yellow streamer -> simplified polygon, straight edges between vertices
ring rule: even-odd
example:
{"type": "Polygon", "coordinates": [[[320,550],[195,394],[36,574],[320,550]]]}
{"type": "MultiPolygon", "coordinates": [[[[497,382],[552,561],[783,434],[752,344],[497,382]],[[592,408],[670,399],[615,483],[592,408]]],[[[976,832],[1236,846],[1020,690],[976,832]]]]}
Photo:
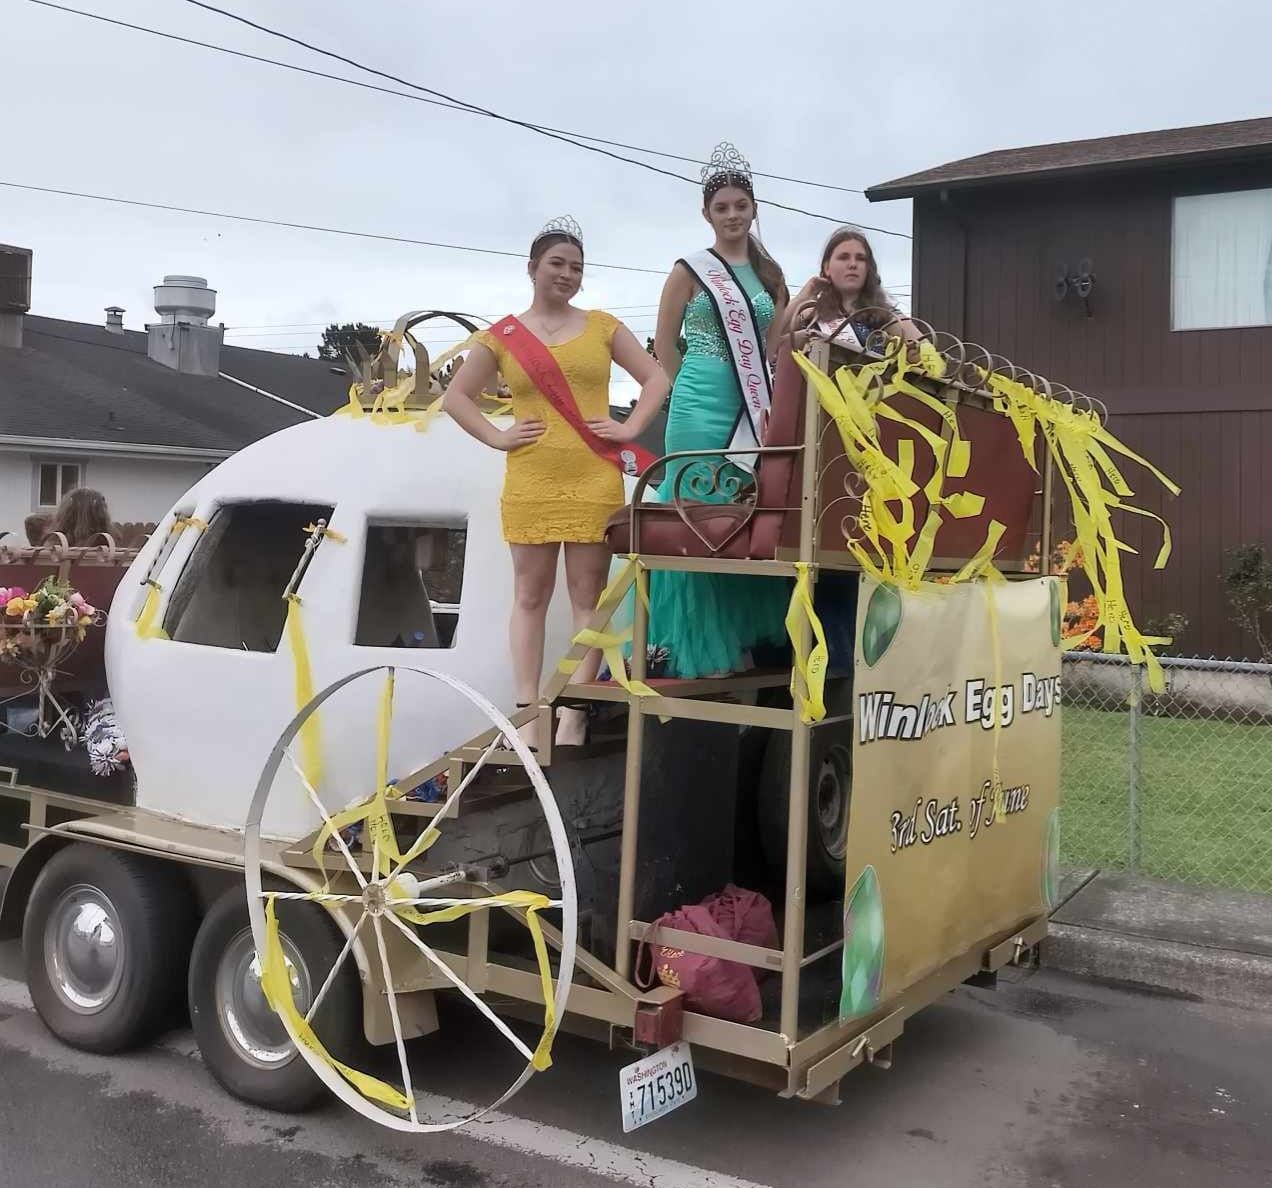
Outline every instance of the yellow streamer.
{"type": "Polygon", "coordinates": [[[551,981],[551,967],[541,925],[536,913],[550,905],[550,901],[543,895],[526,891],[514,891],[483,898],[472,904],[455,905],[426,912],[407,906],[394,907],[395,913],[406,921],[419,925],[453,922],[477,910],[498,907],[522,908],[535,950],[545,1011],[543,1031],[532,1060],[533,1065],[537,1071],[543,1071],[551,1066],[550,1052],[555,1030],[555,1007],[551,981]]]}
{"type": "Polygon", "coordinates": [[[823,627],[815,611],[811,590],[812,583],[810,565],[796,562],[797,577],[785,620],[786,629],[794,648],[794,659],[790,689],[803,722],[810,723],[822,720],[825,716],[824,689],[828,663],[828,649],[823,627]],[[801,646],[801,619],[806,621],[815,641],[805,654],[801,646]]]}
{"type": "MultiPolygon", "coordinates": [[[[135,629],[138,636],[144,639],[169,639],[168,633],[160,626],[155,625],[162,589],[157,581],[147,579],[145,583],[149,588],[135,623],[135,629]]],[[[202,533],[208,526],[206,522],[193,516],[183,516],[177,515],[171,524],[160,548],[160,554],[167,546],[167,542],[174,534],[179,537],[186,527],[194,527],[202,533]]]]}
{"type": "Polygon", "coordinates": [[[142,639],[167,638],[167,633],[155,624],[161,591],[161,587],[153,580],[146,583],[148,588],[143,605],[135,624],[136,633],[142,639]]]}
{"type": "MultiPolygon", "coordinates": [[[[800,354],[795,356],[828,415],[837,423],[847,459],[867,483],[858,520],[860,539],[849,538],[845,544],[864,570],[879,580],[911,588],[922,582],[944,516],[967,517],[983,514],[984,498],[970,492],[944,495],[944,478],[965,476],[970,462],[970,447],[960,436],[956,412],[912,383],[909,375],[943,376],[944,364],[930,344],[920,344],[918,365],[910,363],[905,345],[893,339],[881,359],[856,368],[842,367],[831,381],[800,354]],[[935,469],[924,489],[931,511],[914,540],[910,456],[899,450],[896,464],[881,460],[876,420],[881,416],[905,425],[932,449],[935,469]],[[898,391],[917,400],[940,417],[949,431],[949,443],[887,404],[898,391]],[[893,368],[890,380],[883,381],[888,364],[893,368]]],[[[1174,495],[1180,491],[1162,472],[1107,432],[1096,414],[1049,398],[1008,377],[976,368],[998,411],[1013,422],[1026,461],[1037,472],[1035,444],[1039,433],[1069,496],[1077,538],[1074,543],[1098,606],[1096,629],[1104,630],[1103,647],[1107,653],[1124,649],[1133,662],[1146,665],[1150,689],[1161,692],[1165,678],[1151,648],[1163,640],[1142,634],[1126,606],[1119,554],[1134,551],[1117,537],[1110,513],[1120,511],[1156,520],[1162,527],[1162,542],[1153,565],[1161,569],[1172,551],[1169,529],[1160,516],[1126,502],[1133,494],[1114,460],[1114,454],[1142,465],[1174,495]]],[[[1005,528],[992,521],[983,545],[950,582],[999,577],[991,559],[1005,528]]]]}
{"type": "MultiPolygon", "coordinates": [[[[293,659],[295,700],[298,711],[307,705],[314,697],[312,674],[301,614],[301,600],[297,594],[286,594],[287,609],[285,629],[293,659]]],[[[318,717],[316,712],[309,716],[300,728],[299,735],[301,757],[300,766],[311,785],[317,789],[321,779],[322,767],[318,717]]]]}
{"type": "Polygon", "coordinates": [[[405,1094],[381,1080],[352,1068],[331,1056],[296,1006],[280,938],[273,896],[267,899],[265,910],[266,924],[265,952],[261,955],[261,989],[268,1003],[275,1012],[287,1020],[300,1042],[323,1063],[334,1069],[365,1097],[397,1110],[408,1111],[412,1104],[405,1094]]]}

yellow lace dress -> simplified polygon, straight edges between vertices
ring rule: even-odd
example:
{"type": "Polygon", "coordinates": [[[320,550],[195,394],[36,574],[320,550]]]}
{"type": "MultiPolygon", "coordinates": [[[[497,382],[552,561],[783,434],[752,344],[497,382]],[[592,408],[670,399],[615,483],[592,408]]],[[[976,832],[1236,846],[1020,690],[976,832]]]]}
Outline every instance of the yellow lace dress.
{"type": "MultiPolygon", "coordinates": [[[[477,339],[495,355],[500,373],[511,391],[513,413],[518,420],[537,419],[545,423],[545,431],[536,442],[509,453],[501,503],[503,534],[508,543],[531,544],[562,542],[590,543],[602,541],[607,518],[625,502],[619,469],[595,454],[538,390],[497,336],[483,330],[477,339]]],[[[548,348],[569,384],[584,420],[608,417],[612,340],[619,321],[603,311],[588,311],[584,330],[575,338],[548,348]]]]}

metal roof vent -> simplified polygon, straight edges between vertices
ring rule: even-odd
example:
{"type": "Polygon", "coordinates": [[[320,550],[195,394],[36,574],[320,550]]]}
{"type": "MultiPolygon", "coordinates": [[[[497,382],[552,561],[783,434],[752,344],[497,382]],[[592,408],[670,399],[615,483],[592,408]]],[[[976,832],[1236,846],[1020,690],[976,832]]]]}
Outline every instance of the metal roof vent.
{"type": "Polygon", "coordinates": [[[165,276],[162,284],[154,287],[155,311],[163,318],[162,322],[147,326],[148,338],[147,352],[150,359],[174,370],[191,375],[216,376],[219,372],[219,357],[223,339],[223,327],[207,325],[216,308],[216,292],[208,288],[205,277],[171,274],[165,276]]]}
{"type": "Polygon", "coordinates": [[[165,324],[175,324],[206,325],[216,308],[216,291],[208,288],[206,278],[187,275],[170,274],[164,277],[163,283],[154,287],[154,303],[156,312],[160,314],[165,324]]]}
{"type": "Polygon", "coordinates": [[[106,318],[105,321],[105,329],[110,332],[115,333],[123,333],[123,321],[124,307],[113,306],[105,307],[106,318]]]}

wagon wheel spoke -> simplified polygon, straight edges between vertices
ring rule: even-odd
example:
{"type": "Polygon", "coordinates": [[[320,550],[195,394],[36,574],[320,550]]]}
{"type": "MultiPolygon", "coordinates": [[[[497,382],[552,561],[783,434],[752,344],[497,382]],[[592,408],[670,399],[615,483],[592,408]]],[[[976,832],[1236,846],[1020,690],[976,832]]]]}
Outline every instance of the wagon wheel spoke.
{"type": "Polygon", "coordinates": [[[262,890],[258,897],[264,900],[300,900],[347,905],[348,904],[359,904],[363,902],[363,897],[358,895],[318,892],[278,892],[267,890],[262,890]]]}
{"type": "MultiPolygon", "coordinates": [[[[414,844],[430,832],[440,835],[440,823],[457,803],[464,792],[471,784],[484,767],[496,749],[503,736],[499,734],[485,750],[473,767],[450,794],[430,823],[421,833],[414,844]]],[[[388,880],[390,881],[402,872],[407,863],[403,861],[389,873],[388,880]]]]}
{"type": "Polygon", "coordinates": [[[455,974],[413,930],[395,916],[390,913],[386,918],[404,934],[452,985],[463,993],[477,1008],[511,1043],[528,1062],[533,1062],[534,1054],[494,1011],[461,979],[455,974]]]}
{"type": "Polygon", "coordinates": [[[358,934],[367,918],[367,913],[364,911],[352,928],[339,955],[335,960],[325,980],[314,999],[305,1016],[306,1023],[312,1022],[331,988],[340,970],[350,954],[358,934]]]}
{"type": "Polygon", "coordinates": [[[396,1047],[402,1073],[404,1090],[409,1103],[409,1112],[412,1123],[418,1124],[417,1110],[397,1005],[396,993],[393,988],[392,979],[380,918],[377,916],[372,919],[394,1034],[396,1047]]]}
{"type": "MultiPolygon", "coordinates": [[[[381,700],[380,714],[377,729],[377,740],[375,762],[375,789],[377,795],[388,794],[388,768],[395,689],[395,668],[389,667],[386,673],[381,700]]],[[[372,870],[373,880],[379,880],[381,857],[378,833],[373,832],[373,853],[372,870]]],[[[389,878],[392,873],[391,860],[385,855],[385,871],[389,878]]],[[[393,832],[390,827],[390,840],[393,832]]]]}
{"type": "Polygon", "coordinates": [[[286,756],[305,789],[307,794],[324,821],[331,831],[331,837],[335,840],[339,850],[344,857],[359,886],[364,890],[368,884],[339,831],[335,828],[331,818],[316,791],[288,746],[284,749],[286,756]]]}
{"type": "MultiPolygon", "coordinates": [[[[490,908],[506,906],[506,902],[500,895],[490,897],[466,898],[430,898],[396,899],[392,900],[392,907],[434,907],[473,906],[490,908]]],[[[563,906],[561,900],[550,900],[542,905],[542,910],[559,909],[563,906]]]]}

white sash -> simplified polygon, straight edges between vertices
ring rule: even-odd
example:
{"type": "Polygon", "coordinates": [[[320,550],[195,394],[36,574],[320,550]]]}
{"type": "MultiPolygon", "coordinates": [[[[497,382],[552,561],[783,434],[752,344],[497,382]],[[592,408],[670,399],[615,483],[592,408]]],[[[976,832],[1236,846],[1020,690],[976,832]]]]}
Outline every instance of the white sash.
{"type": "MultiPolygon", "coordinates": [[[[740,399],[740,407],[728,445],[731,450],[758,446],[762,443],[763,427],[771,405],[771,386],[765,355],[765,342],[748,295],[726,261],[709,249],[679,261],[689,269],[709,298],[723,336],[729,347],[740,399]]],[[[749,471],[754,470],[757,456],[744,454],[729,459],[735,464],[749,471]]]]}

